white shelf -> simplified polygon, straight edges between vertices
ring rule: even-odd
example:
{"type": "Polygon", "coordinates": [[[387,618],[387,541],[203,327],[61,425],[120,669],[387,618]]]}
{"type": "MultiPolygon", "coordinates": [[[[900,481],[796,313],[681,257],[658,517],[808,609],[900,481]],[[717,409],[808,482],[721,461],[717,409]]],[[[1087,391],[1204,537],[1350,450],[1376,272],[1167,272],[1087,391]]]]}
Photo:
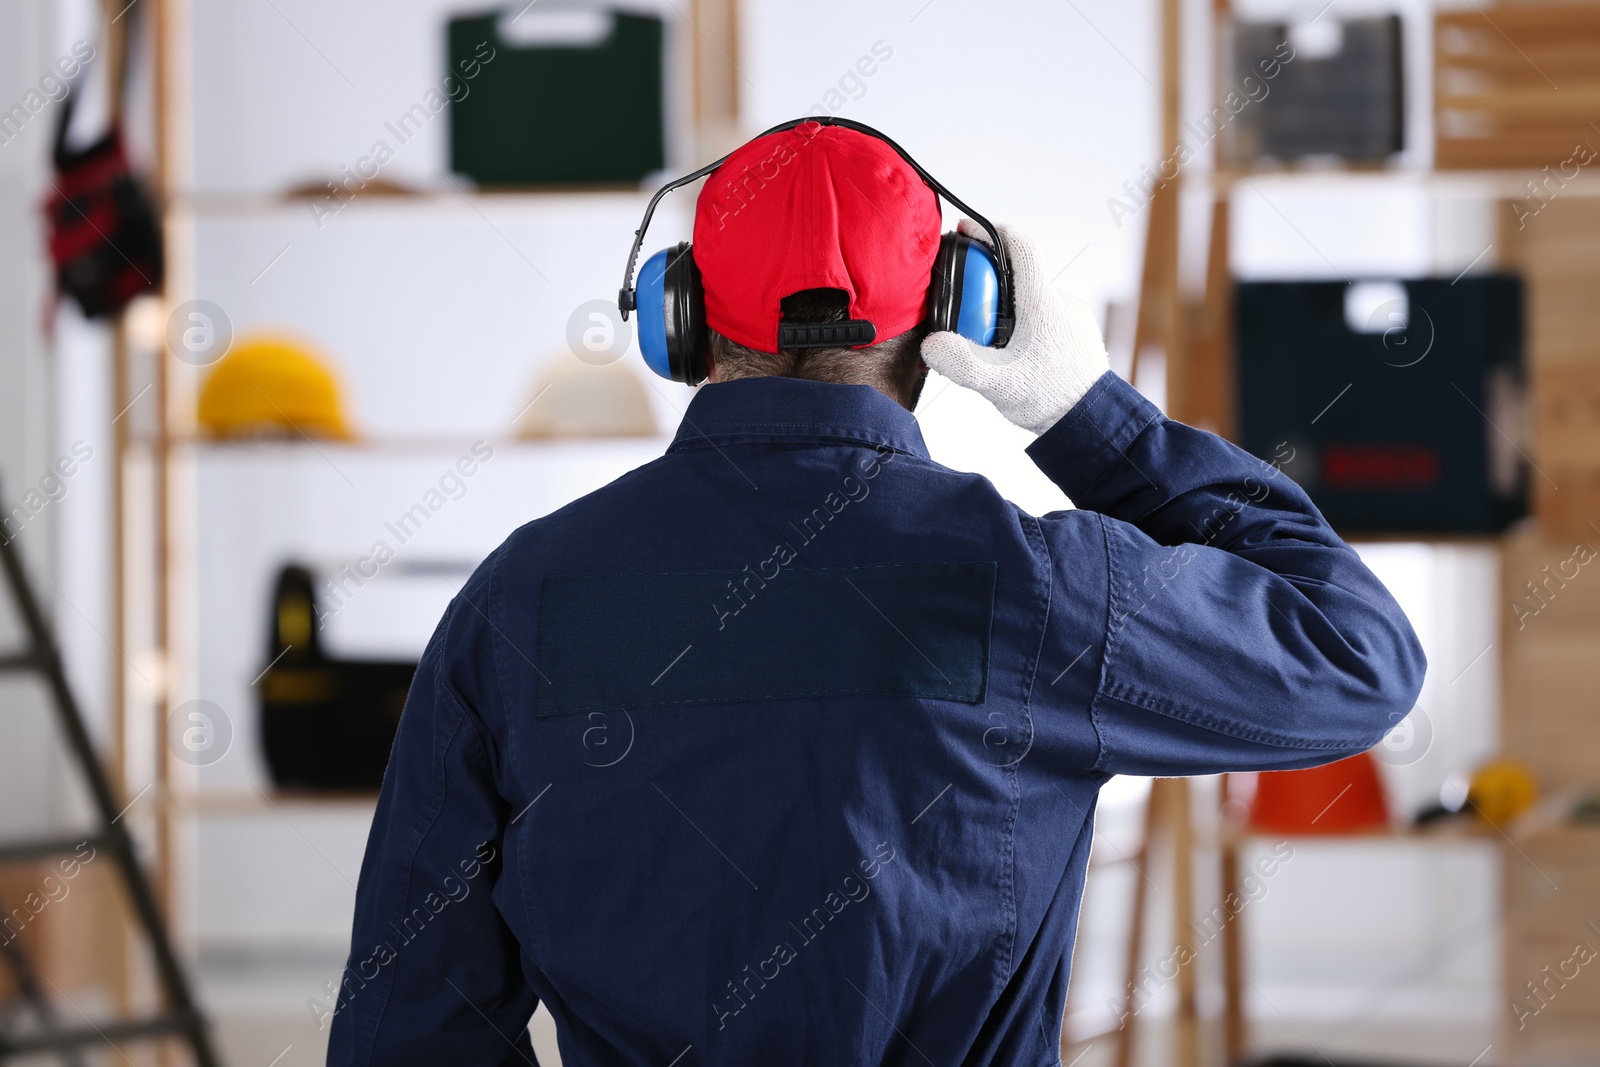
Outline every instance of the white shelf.
{"type": "MultiPolygon", "coordinates": [[[[251,334],[286,334],[301,338],[324,355],[342,384],[350,421],[358,433],[379,439],[471,436],[490,426],[505,435],[549,366],[577,359],[568,337],[592,326],[591,312],[611,313],[645,200],[638,194],[564,194],[359,200],[319,228],[303,202],[250,198],[191,215],[179,229],[194,266],[179,277],[170,303],[202,298],[222,308],[236,339],[251,334]]],[[[687,388],[656,380],[644,366],[634,338],[620,361],[643,380],[662,427],[676,426],[687,388]]],[[[660,227],[651,229],[649,253],[687,235],[691,199],[659,212],[660,227]]]]}
{"type": "MultiPolygon", "coordinates": [[[[385,193],[358,190],[352,195],[340,194],[339,200],[268,192],[191,192],[172,196],[167,205],[172,211],[203,217],[301,215],[314,229],[317,216],[310,205],[318,202],[335,213],[323,219],[323,228],[337,225],[341,220],[370,212],[449,213],[508,212],[553,218],[570,217],[573,213],[587,212],[633,219],[626,234],[630,237],[659,182],[632,188],[475,189],[464,179],[452,178],[447,185],[401,193],[385,193]]],[[[670,195],[658,209],[665,221],[672,217],[677,199],[693,203],[697,189],[689,188],[670,195]]]]}
{"type": "Polygon", "coordinates": [[[498,453],[504,450],[559,459],[567,455],[598,450],[632,454],[641,450],[662,452],[671,444],[673,426],[668,432],[651,435],[547,438],[527,438],[504,436],[502,432],[431,437],[365,437],[348,440],[294,438],[242,439],[191,438],[174,440],[171,446],[177,451],[203,455],[288,459],[299,457],[301,453],[339,453],[394,455],[399,457],[456,454],[477,444],[488,444],[498,453]]]}
{"type": "Polygon", "coordinates": [[[175,815],[198,818],[232,818],[265,815],[276,817],[301,811],[344,812],[370,820],[374,813],[378,792],[282,792],[271,790],[263,792],[232,789],[209,789],[205,790],[183,790],[170,793],[164,802],[175,815]]]}

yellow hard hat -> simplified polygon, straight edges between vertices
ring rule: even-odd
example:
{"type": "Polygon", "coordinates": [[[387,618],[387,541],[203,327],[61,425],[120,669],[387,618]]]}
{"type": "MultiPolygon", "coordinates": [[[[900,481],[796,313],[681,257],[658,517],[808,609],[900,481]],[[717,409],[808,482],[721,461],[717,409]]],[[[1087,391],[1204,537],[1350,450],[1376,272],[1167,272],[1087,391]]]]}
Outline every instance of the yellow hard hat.
{"type": "Polygon", "coordinates": [[[1483,818],[1497,825],[1508,823],[1533,806],[1537,799],[1537,787],[1534,777],[1524,764],[1512,759],[1500,758],[1489,762],[1478,768],[1471,777],[1467,799],[1483,818]]]}
{"type": "Polygon", "coordinates": [[[301,342],[281,337],[260,336],[243,338],[216,364],[200,390],[197,421],[208,436],[227,438],[271,436],[347,439],[353,436],[343,415],[339,384],[326,360],[301,342]]]}

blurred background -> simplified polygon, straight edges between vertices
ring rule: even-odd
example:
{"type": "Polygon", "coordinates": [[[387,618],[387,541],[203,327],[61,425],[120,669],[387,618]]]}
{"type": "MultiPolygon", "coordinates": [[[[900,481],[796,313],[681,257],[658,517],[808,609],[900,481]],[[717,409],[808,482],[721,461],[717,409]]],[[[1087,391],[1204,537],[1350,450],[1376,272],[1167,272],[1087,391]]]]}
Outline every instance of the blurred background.
{"type": "MultiPolygon", "coordinates": [[[[513,529],[661,454],[692,391],[650,376],[614,303],[631,239],[651,190],[776,123],[806,114],[840,115],[882,128],[967,203],[1038,238],[1055,285],[1098,310],[1117,370],[1173,416],[1223,433],[1303,484],[1409,611],[1431,662],[1421,702],[1377,750],[1323,771],[1180,782],[1116,779],[1105,789],[1061,1048],[1063,1064],[1585,1064],[1600,1062],[1600,676],[1600,300],[1600,4],[1398,0],[810,0],[514,1],[498,9],[444,0],[7,0],[0,16],[0,692],[0,1060],[295,1067],[321,1063],[377,785],[409,674],[440,612],[473,567],[513,529]]],[[[936,460],[979,473],[1035,513],[1071,506],[1021,453],[1028,439],[976,396],[933,376],[917,412],[936,460]]],[[[689,237],[693,189],[662,203],[643,253],[689,237]]],[[[532,1020],[540,1062],[559,1063],[548,1016],[532,1020]]]]}

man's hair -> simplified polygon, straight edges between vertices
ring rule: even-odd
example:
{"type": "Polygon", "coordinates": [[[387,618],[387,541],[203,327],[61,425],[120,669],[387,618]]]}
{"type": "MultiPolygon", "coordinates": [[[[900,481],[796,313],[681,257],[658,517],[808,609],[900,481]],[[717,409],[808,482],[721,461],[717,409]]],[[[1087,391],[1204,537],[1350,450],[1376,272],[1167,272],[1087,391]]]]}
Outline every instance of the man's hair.
{"type": "MultiPolygon", "coordinates": [[[[765,376],[780,376],[805,380],[871,386],[910,409],[915,405],[924,375],[919,348],[928,330],[920,325],[899,335],[863,348],[838,348],[781,349],[774,353],[758,351],[732,341],[713,330],[709,331],[709,345],[719,381],[765,376]]],[[[800,291],[781,300],[782,321],[801,323],[839,322],[848,319],[848,294],[841,289],[820,288],[800,291]]]]}

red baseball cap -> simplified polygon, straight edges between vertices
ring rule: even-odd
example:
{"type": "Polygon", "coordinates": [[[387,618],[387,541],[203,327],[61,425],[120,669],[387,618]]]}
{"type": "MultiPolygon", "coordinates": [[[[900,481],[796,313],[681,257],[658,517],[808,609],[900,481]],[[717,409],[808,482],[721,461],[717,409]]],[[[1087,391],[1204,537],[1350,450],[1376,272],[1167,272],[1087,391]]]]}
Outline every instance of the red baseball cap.
{"type": "Polygon", "coordinates": [[[763,352],[777,352],[782,298],[806,289],[835,288],[849,293],[849,318],[872,321],[879,342],[913,329],[923,319],[931,270],[941,239],[941,213],[937,195],[891,146],[856,130],[810,122],[758,138],[737,150],[708,179],[697,200],[692,253],[703,278],[707,326],[741,345],[763,352]]]}

